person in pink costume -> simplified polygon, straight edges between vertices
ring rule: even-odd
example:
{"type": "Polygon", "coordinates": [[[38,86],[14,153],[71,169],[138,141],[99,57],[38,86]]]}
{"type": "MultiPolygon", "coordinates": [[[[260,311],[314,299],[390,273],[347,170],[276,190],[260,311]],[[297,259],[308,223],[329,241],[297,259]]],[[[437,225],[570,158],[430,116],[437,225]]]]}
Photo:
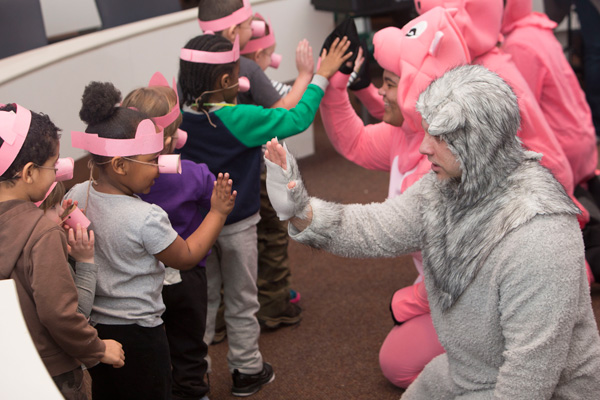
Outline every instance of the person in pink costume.
{"type": "Polygon", "coordinates": [[[574,185],[585,183],[594,176],[598,160],[595,129],[593,125],[591,111],[579,82],[565,56],[561,45],[555,36],[553,30],[558,25],[544,14],[532,11],[532,0],[505,0],[505,5],[501,31],[504,36],[504,40],[501,49],[512,56],[513,61],[530,87],[570,164],[573,174],[574,185]]]}
{"type": "MultiPolygon", "coordinates": [[[[349,76],[338,72],[332,78],[321,104],[321,113],[327,134],[337,151],[350,160],[368,169],[390,171],[389,197],[393,197],[407,189],[431,169],[431,163],[418,150],[424,135],[420,117],[415,108],[417,98],[430,82],[453,67],[470,63],[470,57],[466,44],[449,11],[439,8],[412,21],[401,30],[396,28],[386,28],[376,33],[373,40],[375,48],[375,59],[384,69],[384,83],[376,100],[371,87],[357,91],[367,103],[370,113],[383,116],[383,122],[365,126],[350,104],[346,88],[349,76]]],[[[432,358],[444,352],[438,341],[431,319],[422,276],[422,262],[419,252],[412,255],[420,273],[416,285],[400,290],[405,294],[402,309],[392,313],[397,325],[393,327],[383,343],[380,353],[380,366],[385,377],[398,387],[407,387],[432,358]]]]}
{"type": "Polygon", "coordinates": [[[512,57],[504,52],[497,46],[500,35],[504,10],[503,0],[415,0],[416,11],[421,14],[437,6],[448,9],[453,8],[459,10],[454,18],[464,37],[471,55],[472,64],[479,64],[498,74],[502,78],[512,87],[518,97],[522,120],[521,129],[518,134],[524,145],[528,149],[543,154],[541,164],[549,169],[564,187],[567,193],[583,212],[577,217],[582,228],[589,220],[589,213],[573,196],[575,184],[573,172],[564,151],[547,121],[536,99],[529,86],[513,62],[512,57]]]}

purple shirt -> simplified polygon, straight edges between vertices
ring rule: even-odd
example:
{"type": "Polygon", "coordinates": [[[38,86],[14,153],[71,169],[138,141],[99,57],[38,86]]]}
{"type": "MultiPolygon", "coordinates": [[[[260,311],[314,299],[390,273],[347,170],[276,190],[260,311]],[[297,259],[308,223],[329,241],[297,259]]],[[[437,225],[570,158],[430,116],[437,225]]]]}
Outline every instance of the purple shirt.
{"type": "MultiPolygon", "coordinates": [[[[182,160],[182,174],[161,174],[156,180],[149,193],[138,195],[146,202],[158,205],[168,214],[170,222],[175,230],[183,239],[187,239],[199,226],[210,209],[211,205],[211,199],[215,177],[209,170],[206,164],[197,163],[187,160],[182,160]]],[[[197,265],[204,266],[206,257],[197,265]]]]}

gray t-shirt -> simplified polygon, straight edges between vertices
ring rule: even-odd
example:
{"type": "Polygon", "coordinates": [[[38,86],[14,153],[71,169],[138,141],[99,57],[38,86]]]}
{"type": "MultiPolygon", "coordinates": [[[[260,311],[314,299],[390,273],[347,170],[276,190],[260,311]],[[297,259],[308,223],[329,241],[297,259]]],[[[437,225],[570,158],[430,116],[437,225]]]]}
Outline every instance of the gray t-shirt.
{"type": "Polygon", "coordinates": [[[241,104],[253,104],[262,106],[266,108],[270,108],[274,104],[282,97],[273,86],[270,80],[262,69],[254,61],[242,56],[240,59],[240,76],[246,76],[250,82],[250,90],[244,93],[240,92],[238,94],[238,102],[241,104]]]}
{"type": "MultiPolygon", "coordinates": [[[[136,196],[107,194],[96,191],[92,185],[89,189],[86,214],[91,223],[89,229],[93,229],[95,236],[95,261],[98,267],[96,291],[91,316],[92,323],[119,325],[134,323],[146,327],[153,327],[162,324],[161,316],[165,309],[161,294],[164,276],[164,268],[154,256],[167,248],[177,237],[177,233],[171,226],[166,212],[159,207],[145,202],[136,196]]],[[[88,181],[73,187],[64,197],[79,201],[80,209],[86,206],[88,181]]]]}

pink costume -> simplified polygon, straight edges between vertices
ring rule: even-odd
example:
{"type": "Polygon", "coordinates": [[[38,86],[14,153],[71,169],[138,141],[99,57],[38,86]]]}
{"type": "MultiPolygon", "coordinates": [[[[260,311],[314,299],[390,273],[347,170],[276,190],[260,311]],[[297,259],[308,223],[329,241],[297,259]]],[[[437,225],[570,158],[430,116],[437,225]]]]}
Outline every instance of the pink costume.
{"type": "MultiPolygon", "coordinates": [[[[375,58],[382,67],[399,76],[398,89],[398,102],[405,120],[402,127],[396,127],[384,122],[366,126],[356,114],[350,103],[346,89],[348,76],[340,73],[334,75],[321,103],[321,114],[328,135],[338,152],[350,160],[366,168],[378,170],[390,171],[389,198],[402,192],[431,170],[431,165],[425,156],[420,154],[418,150],[424,134],[421,124],[421,118],[415,108],[417,98],[430,82],[452,67],[469,63],[470,59],[467,47],[457,26],[448,12],[439,8],[408,23],[403,29],[387,28],[377,33],[374,38],[375,58]]],[[[398,292],[410,294],[403,300],[402,310],[394,313],[395,318],[404,324],[393,327],[380,350],[380,364],[384,375],[397,386],[405,387],[413,381],[427,362],[443,351],[432,324],[422,277],[421,257],[419,253],[415,255],[415,263],[420,273],[418,283],[398,292]]],[[[383,114],[381,97],[375,98],[373,86],[355,92],[373,115],[379,116],[383,114]]]]}
{"type": "Polygon", "coordinates": [[[553,30],[557,25],[544,14],[533,12],[531,0],[506,0],[502,25],[502,33],[505,37],[501,49],[511,55],[513,61],[530,87],[565,154],[572,170],[575,185],[585,182],[594,175],[598,160],[595,129],[592,122],[591,111],[576,76],[564,55],[562,47],[555,36],[553,30]]]}
{"type": "Polygon", "coordinates": [[[441,6],[447,9],[452,8],[458,9],[458,14],[454,17],[466,41],[470,51],[473,64],[483,65],[503,78],[513,89],[519,100],[519,105],[521,112],[521,129],[518,134],[527,149],[543,154],[541,164],[551,170],[555,177],[564,187],[566,191],[582,211],[582,215],[578,216],[581,228],[589,221],[589,213],[574,198],[574,179],[572,170],[566,156],[527,83],[513,62],[511,56],[500,50],[497,46],[500,34],[504,9],[502,0],[415,0],[417,12],[423,13],[437,6],[441,6]]]}

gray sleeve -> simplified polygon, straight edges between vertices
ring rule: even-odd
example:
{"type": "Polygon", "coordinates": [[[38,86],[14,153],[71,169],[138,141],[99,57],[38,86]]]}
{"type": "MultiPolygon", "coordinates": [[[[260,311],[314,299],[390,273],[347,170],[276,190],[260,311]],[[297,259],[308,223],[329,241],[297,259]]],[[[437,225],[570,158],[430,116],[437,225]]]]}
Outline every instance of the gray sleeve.
{"type": "Polygon", "coordinates": [[[89,319],[92,308],[95,295],[97,272],[97,266],[93,263],[86,263],[76,262],[76,272],[72,271],[78,294],[78,308],[77,310],[87,318],[89,319]]]}
{"type": "Polygon", "coordinates": [[[572,342],[575,325],[586,312],[591,312],[588,285],[584,267],[584,250],[578,226],[574,218],[565,216],[538,216],[507,238],[501,248],[504,255],[501,261],[502,268],[499,272],[499,311],[502,334],[505,340],[503,355],[504,363],[500,366],[494,398],[515,399],[551,398],[567,363],[569,352],[586,352],[590,349],[575,349],[576,344],[572,342]]]}
{"type": "Polygon", "coordinates": [[[313,214],[312,222],[302,233],[289,223],[289,234],[295,240],[313,247],[323,249],[339,256],[362,258],[393,257],[413,252],[421,249],[421,230],[422,226],[418,203],[418,183],[401,195],[381,203],[345,205],[327,202],[316,198],[309,199],[313,214]]]}
{"type": "Polygon", "coordinates": [[[245,93],[239,93],[238,96],[240,103],[245,104],[254,104],[269,108],[279,100],[281,96],[274,88],[270,80],[255,62],[244,57],[240,57],[240,76],[244,76],[248,78],[250,82],[250,90],[245,93]]]}
{"type": "Polygon", "coordinates": [[[172,227],[167,214],[163,209],[158,206],[153,204],[147,214],[142,232],[142,239],[144,247],[149,253],[155,255],[163,251],[174,242],[178,235],[176,231],[172,227]]]}

